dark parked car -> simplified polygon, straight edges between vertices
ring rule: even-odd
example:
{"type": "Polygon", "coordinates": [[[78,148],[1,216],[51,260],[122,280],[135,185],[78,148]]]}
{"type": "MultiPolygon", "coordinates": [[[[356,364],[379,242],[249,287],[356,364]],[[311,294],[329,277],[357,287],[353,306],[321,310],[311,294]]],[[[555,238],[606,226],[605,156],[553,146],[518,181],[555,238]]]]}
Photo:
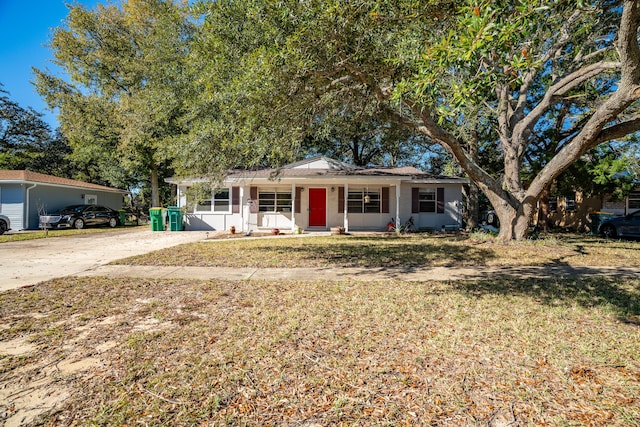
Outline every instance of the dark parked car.
{"type": "Polygon", "coordinates": [[[4,215],[0,215],[0,235],[10,230],[10,221],[8,217],[4,215]]]}
{"type": "Polygon", "coordinates": [[[602,222],[599,228],[599,231],[602,236],[607,238],[624,237],[631,237],[640,238],[640,210],[622,217],[615,217],[602,222]]]}
{"type": "Polygon", "coordinates": [[[108,225],[115,228],[120,222],[120,217],[119,212],[111,208],[97,205],[72,205],[64,208],[59,211],[49,215],[40,216],[40,227],[53,228],[71,228],[81,229],[86,226],[103,225],[108,225]]]}

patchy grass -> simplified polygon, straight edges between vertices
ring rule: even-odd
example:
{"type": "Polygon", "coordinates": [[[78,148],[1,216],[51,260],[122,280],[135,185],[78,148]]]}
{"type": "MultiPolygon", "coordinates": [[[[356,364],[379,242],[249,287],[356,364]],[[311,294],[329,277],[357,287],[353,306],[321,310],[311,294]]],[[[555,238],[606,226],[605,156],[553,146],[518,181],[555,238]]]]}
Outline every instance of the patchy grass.
{"type": "Polygon", "coordinates": [[[380,234],[373,236],[336,236],[326,237],[242,239],[218,240],[184,245],[118,261],[119,264],[199,266],[242,267],[333,267],[337,266],[375,268],[384,267],[404,267],[467,266],[485,265],[491,266],[552,265],[589,266],[635,266],[640,264],[640,243],[633,241],[613,241],[587,236],[571,235],[503,244],[492,241],[481,241],[461,236],[442,236],[422,234],[415,235],[391,236],[380,234]]]}
{"type": "MultiPolygon", "coordinates": [[[[28,353],[0,356],[0,390],[42,382],[48,366],[54,366],[47,392],[67,392],[57,407],[31,423],[38,425],[298,425],[394,425],[501,426],[553,425],[636,426],[640,417],[640,280],[589,279],[546,281],[485,280],[476,283],[338,282],[222,282],[152,281],[135,279],[79,278],[56,281],[0,294],[0,344],[24,340],[36,349],[28,353]]],[[[10,399],[4,397],[0,413],[14,414],[10,399]]]]}
{"type": "Polygon", "coordinates": [[[79,229],[65,229],[49,230],[46,232],[43,230],[36,230],[21,232],[11,232],[1,235],[0,236],[0,244],[2,243],[38,239],[64,237],[91,234],[110,232],[127,229],[128,230],[136,229],[144,226],[130,226],[122,227],[120,226],[116,228],[104,227],[90,227],[78,230],[79,229]]]}

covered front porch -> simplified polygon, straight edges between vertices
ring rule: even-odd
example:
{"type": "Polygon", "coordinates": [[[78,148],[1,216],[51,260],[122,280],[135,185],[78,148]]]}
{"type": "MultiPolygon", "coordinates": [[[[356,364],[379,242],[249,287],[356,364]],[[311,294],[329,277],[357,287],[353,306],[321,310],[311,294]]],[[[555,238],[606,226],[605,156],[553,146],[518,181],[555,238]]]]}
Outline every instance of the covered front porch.
{"type": "Polygon", "coordinates": [[[395,213],[401,211],[401,183],[379,183],[375,184],[353,183],[339,184],[328,182],[305,185],[274,183],[258,186],[234,186],[214,192],[211,203],[190,203],[188,195],[188,187],[178,186],[178,198],[180,206],[187,207],[185,218],[185,226],[191,229],[229,230],[232,226],[238,231],[244,232],[276,229],[285,230],[327,231],[334,227],[343,227],[345,231],[383,231],[391,219],[399,216],[395,213]]]}

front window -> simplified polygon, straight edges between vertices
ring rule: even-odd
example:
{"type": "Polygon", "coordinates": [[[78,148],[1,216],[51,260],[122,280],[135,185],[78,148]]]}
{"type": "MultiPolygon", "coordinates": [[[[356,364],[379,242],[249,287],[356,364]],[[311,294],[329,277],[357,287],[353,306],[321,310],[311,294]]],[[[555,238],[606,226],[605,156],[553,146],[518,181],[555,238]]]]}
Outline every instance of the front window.
{"type": "Polygon", "coordinates": [[[225,213],[230,211],[230,195],[231,193],[229,188],[223,188],[212,192],[211,190],[205,191],[205,193],[200,195],[199,199],[196,204],[196,211],[203,212],[216,212],[225,213]]]}
{"type": "Polygon", "coordinates": [[[292,206],[292,199],[291,192],[280,192],[276,191],[260,191],[258,197],[259,212],[291,212],[292,206]]]}
{"type": "Polygon", "coordinates": [[[576,211],[577,205],[576,206],[576,201],[575,192],[572,196],[566,197],[565,198],[565,207],[566,211],[571,212],[572,212],[576,211]]]}
{"type": "Polygon", "coordinates": [[[634,191],[629,194],[628,201],[628,208],[631,210],[640,209],[640,191],[634,191]]]}
{"type": "Polygon", "coordinates": [[[379,190],[363,189],[349,189],[348,196],[348,213],[381,213],[381,199],[379,190]]]}
{"type": "Polygon", "coordinates": [[[230,192],[229,188],[226,188],[216,191],[212,199],[213,205],[212,207],[214,212],[229,212],[230,202],[230,192]]]}
{"type": "Polygon", "coordinates": [[[419,191],[419,212],[432,213],[436,212],[436,190],[432,188],[421,188],[419,191]]]}

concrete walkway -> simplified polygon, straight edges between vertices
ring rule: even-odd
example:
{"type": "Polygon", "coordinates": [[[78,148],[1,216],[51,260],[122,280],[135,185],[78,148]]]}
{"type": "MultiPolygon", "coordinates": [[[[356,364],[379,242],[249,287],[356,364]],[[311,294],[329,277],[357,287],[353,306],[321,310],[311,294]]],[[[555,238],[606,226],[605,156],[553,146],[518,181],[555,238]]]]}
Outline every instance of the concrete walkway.
{"type": "MultiPolygon", "coordinates": [[[[615,267],[524,266],[516,267],[447,267],[394,269],[382,268],[371,269],[359,268],[243,268],[109,265],[115,260],[181,244],[202,241],[212,236],[207,232],[153,232],[146,228],[127,229],[123,228],[104,233],[95,233],[59,238],[51,238],[3,243],[0,247],[0,291],[32,285],[55,278],[69,276],[82,276],[133,277],[157,279],[246,280],[316,280],[335,281],[350,280],[371,281],[375,280],[440,281],[475,280],[489,278],[540,278],[598,276],[640,278],[640,267],[619,268],[615,267]]],[[[293,235],[303,237],[328,233],[293,235]]],[[[219,240],[207,240],[213,244],[219,240]]]]}
{"type": "Polygon", "coordinates": [[[302,280],[307,281],[316,280],[333,281],[356,280],[363,281],[386,280],[421,281],[442,281],[475,280],[491,278],[531,278],[590,277],[594,276],[640,278],[640,268],[597,267],[544,266],[488,267],[484,266],[459,268],[453,267],[442,267],[411,269],[402,269],[326,268],[254,268],[154,266],[104,265],[80,273],[75,275],[85,277],[97,276],[118,277],[132,277],[154,279],[236,280],[302,280]]]}
{"type": "Polygon", "coordinates": [[[205,232],[152,232],[149,228],[137,227],[133,228],[119,228],[101,233],[94,233],[8,242],[0,244],[0,291],[36,284],[54,278],[75,275],[122,258],[146,253],[151,251],[206,239],[209,233],[205,232]]]}

